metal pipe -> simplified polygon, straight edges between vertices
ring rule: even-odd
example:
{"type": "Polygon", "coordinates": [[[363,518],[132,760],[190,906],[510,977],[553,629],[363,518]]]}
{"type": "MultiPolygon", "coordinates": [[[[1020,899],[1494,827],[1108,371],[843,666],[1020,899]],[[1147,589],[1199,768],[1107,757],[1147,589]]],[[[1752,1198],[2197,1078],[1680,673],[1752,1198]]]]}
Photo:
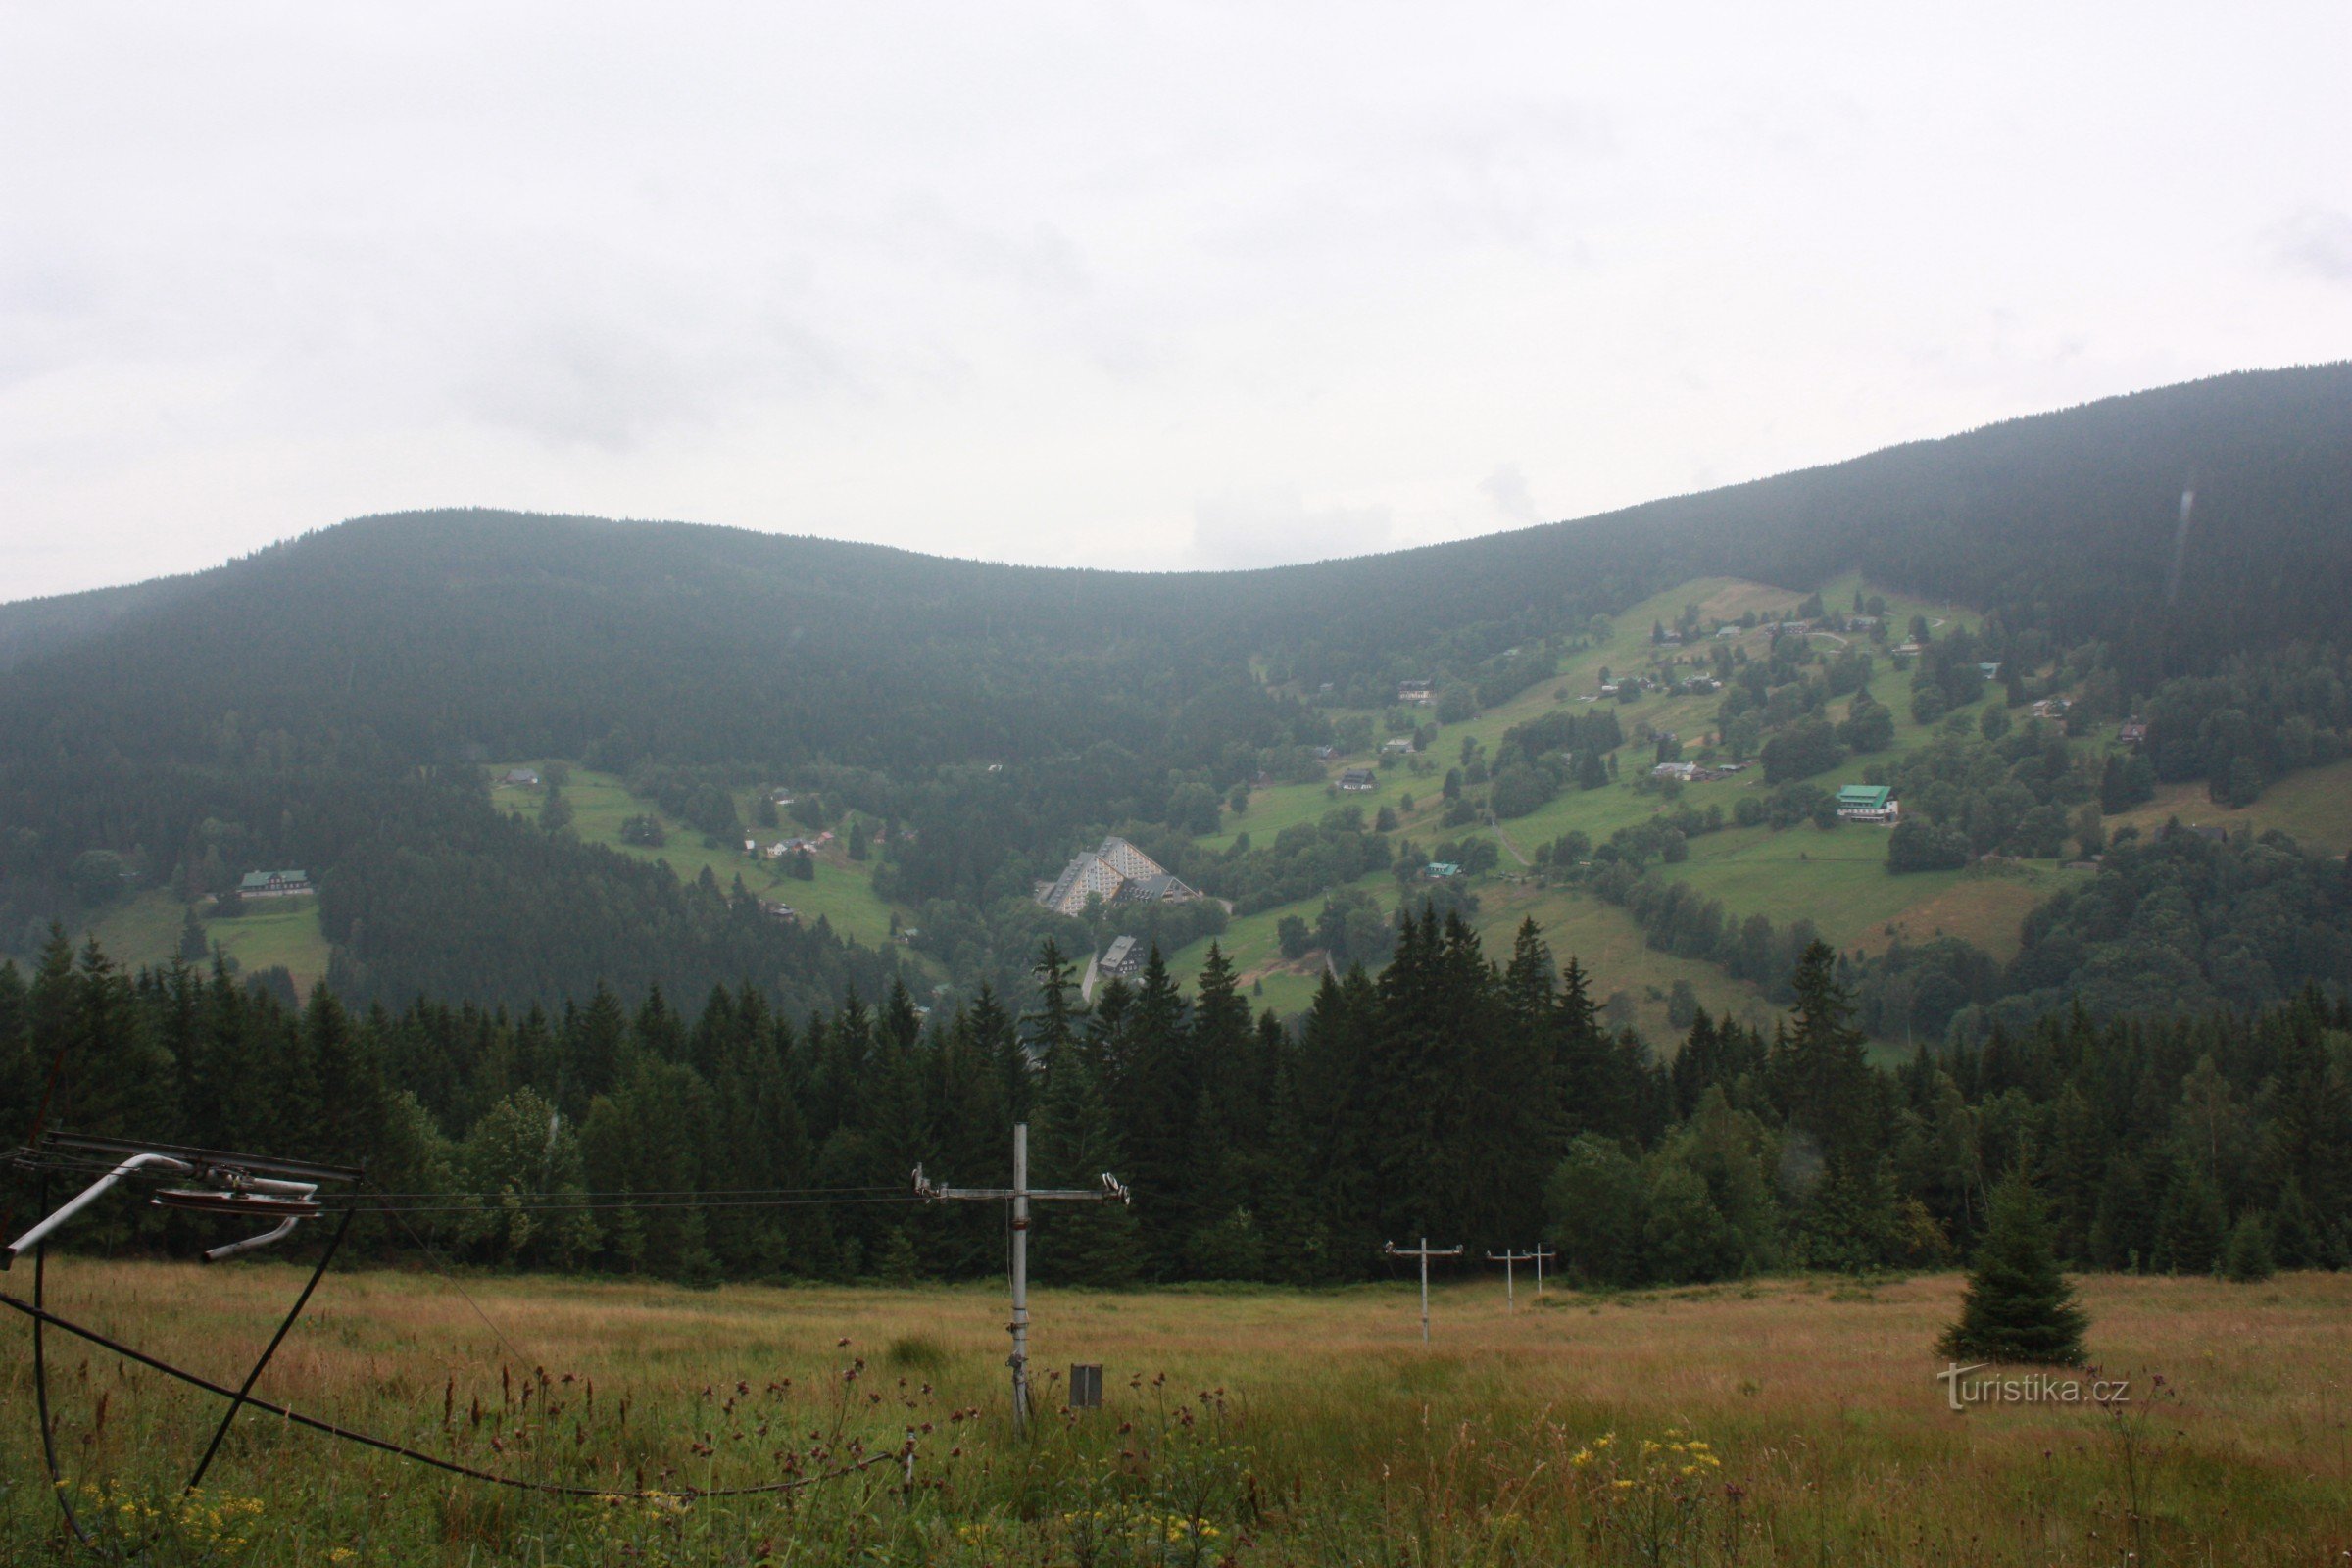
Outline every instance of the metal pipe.
{"type": "Polygon", "coordinates": [[[180,1174],[190,1173],[194,1167],[182,1160],[156,1152],[143,1152],[131,1155],[8,1246],[4,1253],[0,1253],[0,1270],[6,1270],[18,1255],[34,1247],[123,1178],[144,1168],[159,1167],[180,1174]]]}
{"type": "Polygon", "coordinates": [[[207,1263],[217,1262],[271,1245],[292,1233],[302,1221],[305,1216],[293,1215],[287,1217],[270,1231],[239,1241],[220,1246],[202,1252],[201,1259],[207,1263]]]}
{"type": "Polygon", "coordinates": [[[250,1176],[239,1173],[230,1183],[232,1190],[306,1198],[316,1198],[318,1183],[284,1180],[250,1176]]]}

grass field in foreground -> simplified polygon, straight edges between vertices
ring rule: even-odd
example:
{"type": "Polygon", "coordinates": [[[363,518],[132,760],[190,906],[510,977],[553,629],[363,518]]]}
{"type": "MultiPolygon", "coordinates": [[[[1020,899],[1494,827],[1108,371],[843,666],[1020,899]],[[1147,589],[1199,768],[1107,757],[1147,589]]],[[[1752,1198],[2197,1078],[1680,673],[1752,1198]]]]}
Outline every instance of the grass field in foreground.
{"type": "MultiPolygon", "coordinates": [[[[513,1279],[469,1280],[481,1316],[440,1280],[386,1272],[331,1276],[258,1390],[263,1396],[502,1474],[668,1492],[662,1501],[564,1500],[488,1488],[261,1418],[239,1424],[198,1507],[175,1509],[168,1490],[218,1415],[218,1401],[73,1343],[52,1347],[57,1439],[74,1494],[148,1531],[147,1508],[180,1516],[145,1561],[275,1564],[1015,1563],[1780,1564],[2331,1563],[2352,1544],[2352,1446],[2342,1387],[2352,1368],[2352,1278],[2300,1274],[2250,1287],[2200,1280],[2096,1277],[2081,1282],[2104,1376],[2133,1379],[2133,1416],[2062,1403],[1948,1409],[1932,1346],[1960,1290],[1952,1275],[1871,1285],[1799,1279],[1600,1298],[1558,1292],[1506,1314],[1500,1281],[1482,1275],[1436,1291],[1434,1345],[1421,1345],[1406,1283],[1333,1292],[1038,1293],[1034,1353],[1045,1400],[1035,1442],[1016,1442],[1004,1417],[1002,1287],[719,1289],[513,1279]],[[785,1499],[692,1497],[690,1489],[767,1481],[895,1450],[913,1436],[913,1488],[896,1459],[785,1499]],[[1104,1366],[1105,1409],[1075,1417],[1058,1409],[1059,1369],[1081,1359],[1104,1366]]],[[[217,1378],[233,1378],[300,1283],[288,1264],[220,1268],[65,1260],[52,1269],[52,1304],[217,1378]]],[[[39,1465],[23,1334],[0,1365],[0,1559],[48,1559],[59,1533],[39,1465]]]]}

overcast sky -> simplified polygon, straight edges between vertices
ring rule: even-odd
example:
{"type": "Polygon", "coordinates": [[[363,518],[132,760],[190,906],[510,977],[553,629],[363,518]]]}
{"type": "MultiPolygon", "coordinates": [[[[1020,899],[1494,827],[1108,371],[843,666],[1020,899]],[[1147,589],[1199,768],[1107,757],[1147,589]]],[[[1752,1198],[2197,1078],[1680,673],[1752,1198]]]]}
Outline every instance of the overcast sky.
{"type": "Polygon", "coordinates": [[[2352,357],[2352,5],[1739,4],[1726,6],[1024,5],[108,5],[79,0],[0,10],[0,600],[187,570],[353,514],[458,503],[710,521],[1004,560],[1153,568],[1261,564],[1484,533],[1839,458],[1892,442],[2216,371],[2352,357]]]}

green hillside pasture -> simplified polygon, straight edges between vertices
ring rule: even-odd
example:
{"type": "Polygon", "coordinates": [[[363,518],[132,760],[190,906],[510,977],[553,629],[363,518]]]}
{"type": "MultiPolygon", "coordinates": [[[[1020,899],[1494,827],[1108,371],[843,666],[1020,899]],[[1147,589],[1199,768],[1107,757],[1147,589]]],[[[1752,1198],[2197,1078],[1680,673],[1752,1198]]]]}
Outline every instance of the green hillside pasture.
{"type": "Polygon", "coordinates": [[[1753,985],[1732,979],[1716,966],[1648,948],[1640,927],[1625,910],[1581,891],[1494,881],[1477,888],[1481,907],[1475,923],[1490,957],[1506,962],[1521,921],[1533,917],[1552,954],[1555,970],[1574,956],[1589,974],[1595,1002],[1605,1002],[1613,993],[1625,992],[1634,1005],[1636,1026],[1661,1056],[1671,1056],[1682,1033],[1668,1019],[1666,1000],[1676,980],[1689,980],[1701,1004],[1715,1014],[1729,1013],[1767,1026],[1778,1011],[1753,985]]]}
{"type": "MultiPolygon", "coordinates": [[[[817,856],[814,881],[795,880],[782,873],[782,861],[745,857],[739,840],[706,848],[703,832],[672,819],[653,804],[632,795],[617,776],[574,767],[564,792],[574,812],[572,829],[584,842],[602,845],[638,859],[665,861],[680,878],[693,882],[708,867],[723,890],[739,875],[751,892],[789,903],[809,921],[823,915],[836,932],[873,947],[889,941],[891,906],[872,891],[871,862],[851,861],[838,840],[817,856]],[[661,818],[668,838],[660,849],[628,844],[621,837],[621,823],[640,812],[661,818]]],[[[537,790],[500,789],[493,797],[502,808],[535,816],[541,796],[537,790]]],[[[805,831],[798,827],[746,829],[762,846],[805,831]]],[[[736,801],[740,817],[750,823],[757,796],[742,792],[736,801]]]]}
{"type": "Polygon", "coordinates": [[[1274,785],[1250,792],[1248,810],[1238,816],[1227,809],[1219,832],[1195,841],[1203,849],[1221,853],[1243,832],[1250,833],[1253,846],[1269,846],[1282,828],[1318,821],[1329,810],[1348,805],[1361,806],[1369,822],[1384,806],[1398,810],[1401,799],[1408,794],[1416,801],[1416,811],[1426,814],[1426,805],[1439,797],[1443,783],[1443,770],[1433,776],[1415,776],[1404,766],[1379,768],[1377,746],[1371,753],[1334,759],[1322,781],[1274,785]],[[1374,791],[1334,795],[1333,786],[1341,771],[1353,766],[1374,767],[1378,782],[1374,791]]]}
{"type": "Polygon", "coordinates": [[[2175,818],[2185,826],[2222,826],[2233,835],[2243,832],[2283,831],[2307,847],[2340,854],[2352,849],[2352,760],[2295,772],[2269,787],[2253,805],[2236,809],[2212,803],[2202,782],[2160,786],[2150,802],[2107,819],[2108,832],[2129,824],[2150,835],[2175,818]]]}
{"type": "Polygon", "coordinates": [[[1939,934],[1962,935],[1999,956],[2014,953],[2023,916],[2039,902],[2090,875],[2040,862],[1895,875],[1886,869],[1886,829],[1847,824],[1827,832],[1808,826],[1788,829],[1733,828],[1691,840],[1690,860],[1661,869],[1719,900],[1735,918],[1761,912],[1778,924],[1810,917],[1832,944],[1848,949],[1882,947],[1894,931],[1915,942],[1939,934]]]}
{"type": "Polygon", "coordinates": [[[2016,956],[2022,946],[2022,926],[2027,916],[2056,892],[2087,881],[2090,873],[2066,870],[2049,862],[2029,862],[2025,864],[1972,867],[1960,873],[1914,873],[1958,879],[1938,891],[1912,901],[1892,919],[1843,945],[1876,954],[1897,939],[1915,944],[1948,935],[1971,943],[2004,964],[2016,956]]]}
{"type": "MultiPolygon", "coordinates": [[[[1262,980],[1263,992],[1250,998],[1255,1010],[1271,1008],[1284,1017],[1303,1011],[1311,1003],[1325,969],[1319,950],[1297,961],[1282,957],[1276,932],[1282,918],[1296,914],[1313,926],[1329,895],[1320,892],[1310,898],[1234,918],[1219,937],[1195,942],[1165,957],[1187,995],[1197,990],[1197,981],[1212,939],[1233,964],[1246,992],[1262,980]]],[[[1389,873],[1378,871],[1367,873],[1348,886],[1369,892],[1385,906],[1394,905],[1396,885],[1389,873]]]]}
{"type": "MultiPolygon", "coordinates": [[[[1636,1008],[1637,1027],[1665,1053],[1679,1033],[1667,1021],[1665,999],[1676,979],[1687,979],[1709,1010],[1768,1019],[1773,1012],[1755,987],[1731,979],[1714,966],[1649,950],[1637,924],[1620,908],[1571,890],[1481,877],[1474,888],[1481,906],[1473,924],[1492,959],[1505,961],[1522,919],[1535,917],[1559,965],[1576,956],[1592,975],[1598,1000],[1620,991],[1628,993],[1636,1008]]],[[[1319,951],[1297,962],[1282,958],[1275,934],[1281,918],[1295,914],[1312,924],[1320,914],[1327,895],[1319,895],[1235,919],[1216,941],[1247,987],[1262,980],[1263,994],[1252,998],[1254,1007],[1291,1017],[1310,1005],[1324,971],[1319,951]]],[[[1190,995],[1210,944],[1202,939],[1168,956],[1169,967],[1190,995]]],[[[1375,872],[1350,884],[1393,907],[1398,888],[1390,875],[1375,872]]]]}
{"type": "MultiPolygon", "coordinates": [[[[1508,729],[1564,706],[1585,711],[1579,698],[1596,689],[1600,667],[1627,672],[1645,668],[1656,651],[1648,638],[1653,621],[1672,622],[1689,603],[1700,604],[1702,615],[1734,618],[1749,610],[1786,609],[1804,597],[1801,593],[1733,578],[1703,578],[1650,597],[1614,617],[1612,634],[1602,645],[1568,656],[1558,677],[1538,682],[1505,702],[1458,724],[1444,727],[1431,755],[1450,760],[1458,756],[1461,735],[1472,735],[1491,751],[1508,729]]],[[[1623,714],[1629,732],[1637,720],[1674,706],[1674,721],[1658,723],[1657,728],[1679,728],[1689,737],[1688,711],[1703,711],[1711,721],[1717,698],[1639,701],[1623,714]]]]}
{"type": "MultiPolygon", "coordinates": [[[[1674,621],[1687,604],[1698,604],[1703,617],[1733,619],[1751,611],[1762,614],[1790,610],[1805,592],[1732,578],[1704,578],[1653,595],[1617,616],[1607,642],[1570,657],[1558,677],[1543,681],[1468,720],[1441,727],[1426,757],[1441,768],[1440,776],[1415,779],[1400,771],[1383,771],[1379,791],[1355,798],[1371,812],[1410,792],[1420,808],[1404,829],[1424,841],[1440,832],[1428,804],[1442,786],[1442,770],[1456,764],[1464,736],[1476,739],[1491,755],[1508,729],[1562,709],[1583,712],[1593,707],[1581,699],[1597,688],[1599,670],[1625,671],[1645,668],[1656,652],[1648,637],[1653,621],[1674,621]]],[[[1575,827],[1600,840],[1617,829],[1645,819],[1657,802],[1624,791],[1574,792],[1504,827],[1509,839],[1532,857],[1534,847],[1575,827]]],[[[1620,760],[1629,779],[1646,768],[1647,745],[1629,743],[1634,734],[1675,732],[1693,751],[1714,731],[1719,695],[1645,697],[1618,710],[1630,741],[1620,760]]],[[[1199,841],[1206,848],[1223,849],[1244,829],[1261,844],[1286,825],[1315,820],[1334,804],[1323,785],[1284,785],[1254,793],[1247,815],[1227,818],[1222,832],[1199,841]]],[[[1935,729],[1910,720],[1909,671],[1897,671],[1890,657],[1879,656],[1871,692],[1896,715],[1895,742],[1888,751],[1855,759],[1839,774],[1859,778],[1864,769],[1888,762],[1931,738],[1935,729]]],[[[1905,620],[1916,612],[1951,627],[1976,624],[1972,612],[1886,594],[1889,614],[1905,620]]],[[[1764,788],[1759,774],[1696,787],[1692,801],[1721,800],[1727,810],[1739,790],[1764,788]]],[[[1826,604],[1848,604],[1859,579],[1849,575],[1823,589],[1826,604]]],[[[1691,651],[1693,674],[1703,667],[1707,644],[1691,651]]],[[[1332,764],[1336,770],[1365,760],[1348,758],[1332,764]]],[[[1831,710],[1840,717],[1849,699],[1840,699],[1831,710]]]]}
{"type": "MultiPolygon", "coordinates": [[[[1739,917],[1760,912],[1781,924],[1800,914],[1812,918],[1832,941],[1848,948],[1883,948],[1894,932],[1914,942],[1940,933],[1961,936],[2002,958],[2015,952],[2024,915],[2077,875],[2047,865],[1893,876],[1885,871],[1885,830],[1847,826],[1826,834],[1808,827],[1776,834],[1764,829],[1730,829],[1692,841],[1692,859],[1670,873],[1690,877],[1739,917]]],[[[1690,602],[1709,619],[1793,609],[1804,593],[1727,577],[1690,582],[1628,609],[1605,645],[1574,656],[1557,679],[1547,680],[1466,722],[1443,727],[1428,757],[1451,766],[1467,734],[1492,750],[1509,728],[1566,706],[1581,712],[1604,663],[1614,671],[1644,667],[1655,651],[1648,639],[1652,621],[1672,622],[1690,602]]],[[[1619,758],[1624,780],[1604,790],[1565,792],[1531,814],[1499,824],[1505,871],[1567,831],[1582,830],[1597,843],[1665,809],[1664,798],[1633,788],[1647,768],[1648,748],[1631,741],[1619,758]]],[[[1934,738],[1937,728],[1910,718],[1910,674],[1882,652],[1877,657],[1870,694],[1895,715],[1894,741],[1887,750],[1859,756],[1813,782],[1832,789],[1882,770],[1934,738]]],[[[1713,731],[1719,696],[1647,697],[1618,710],[1628,735],[1676,731],[1692,750],[1713,731]]],[[[1619,953],[1647,951],[1624,911],[1578,895],[1578,931],[1619,953]]],[[[1494,832],[1484,827],[1440,828],[1437,778],[1410,781],[1418,808],[1401,829],[1426,846],[1444,837],[1494,832]]],[[[1720,804],[1728,817],[1742,792],[1766,793],[1760,768],[1685,788],[1678,800],[1700,808],[1720,804]]],[[[1941,632],[1978,623],[1972,612],[1881,591],[1898,627],[1914,613],[1926,614],[1941,632]]],[[[1848,574],[1822,589],[1828,608],[1849,607],[1858,579],[1848,574]]],[[[1296,820],[1313,820],[1331,803],[1309,787],[1296,820]]],[[[1408,788],[1392,772],[1377,795],[1362,798],[1370,808],[1408,788]]],[[[1970,722],[2002,700],[1995,687],[1965,712],[1970,722]]],[[[1739,992],[1748,991],[1703,965],[1687,965],[1739,992]]],[[[1273,813],[1241,823],[1257,839],[1273,813]]],[[[1851,699],[1839,699],[1830,711],[1840,718],[1851,699]]],[[[2326,806],[2307,806],[2303,814],[2325,817],[2326,806]]],[[[2346,831],[2352,834],[2352,806],[2345,807],[2346,831]]],[[[2280,804],[2301,798],[2274,790],[2280,804]]]]}
{"type": "Polygon", "coordinates": [[[778,879],[767,894],[793,906],[808,922],[823,917],[834,931],[869,946],[879,946],[890,940],[890,907],[874,894],[870,877],[853,864],[843,864],[819,858],[814,867],[814,877],[808,881],[778,879]]]}
{"type": "MultiPolygon", "coordinates": [[[[298,993],[304,996],[324,976],[331,949],[319,923],[318,900],[314,895],[245,902],[246,914],[233,918],[204,920],[205,934],[249,974],[282,964],[293,977],[298,993]]],[[[177,953],[184,907],[168,890],[150,890],[109,909],[88,927],[111,957],[126,969],[169,963],[177,953]]]]}
{"type": "MultiPolygon", "coordinates": [[[[1587,791],[1570,788],[1527,816],[1503,820],[1499,825],[1502,838],[1532,864],[1538,848],[1572,830],[1585,832],[1597,846],[1617,831],[1643,823],[1667,808],[1661,794],[1637,792],[1627,783],[1587,791]]],[[[1708,804],[1721,804],[1728,818],[1736,793],[1751,787],[1748,778],[1739,776],[1686,787],[1678,801],[1704,809],[1708,804]]],[[[1501,862],[1507,870],[1517,863],[1507,847],[1501,862]]]]}
{"type": "MultiPolygon", "coordinates": [[[[1317,822],[1328,811],[1349,804],[1361,806],[1369,821],[1384,804],[1394,807],[1402,794],[1434,795],[1440,781],[1411,779],[1401,768],[1381,772],[1377,791],[1333,796],[1330,781],[1276,785],[1250,793],[1249,810],[1237,816],[1229,810],[1223,814],[1224,831],[1196,841],[1205,850],[1221,853],[1246,831],[1255,847],[1269,847],[1284,828],[1317,822]]],[[[1335,763],[1331,777],[1336,779],[1339,765],[1335,763]]]]}
{"type": "MultiPolygon", "coordinates": [[[[1645,667],[1655,651],[1648,639],[1652,621],[1672,621],[1687,604],[1699,603],[1702,615],[1732,617],[1751,610],[1764,612],[1788,609],[1804,596],[1800,592],[1733,579],[1700,579],[1645,600],[1616,619],[1616,631],[1604,646],[1573,656],[1558,678],[1543,682],[1464,723],[1443,727],[1428,756],[1448,766],[1458,758],[1462,736],[1473,736],[1491,751],[1509,728],[1562,708],[1581,712],[1593,707],[1581,699],[1597,688],[1600,667],[1623,672],[1645,667]]],[[[1630,740],[1620,761],[1629,778],[1645,769],[1646,746],[1631,742],[1636,734],[1677,732],[1690,754],[1714,732],[1719,694],[1689,696],[1647,696],[1617,710],[1630,740]]],[[[1861,769],[1887,762],[1931,738],[1935,727],[1916,724],[1910,717],[1910,671],[1895,669],[1892,658],[1880,654],[1870,687],[1873,698],[1888,707],[1895,716],[1895,742],[1888,751],[1856,758],[1840,772],[1859,777],[1861,769]]],[[[1599,838],[1642,817],[1600,799],[1607,792],[1590,792],[1584,810],[1570,808],[1541,822],[1540,841],[1576,826],[1599,838]]],[[[1931,605],[1888,595],[1890,614],[1926,613],[1952,626],[1975,623],[1973,614],[1957,607],[1931,605]]],[[[1752,774],[1701,788],[1693,800],[1720,799],[1728,806],[1738,789],[1763,789],[1760,775],[1752,774]]],[[[1692,651],[1692,674],[1704,670],[1706,644],[1692,651]]],[[[1838,579],[1848,605],[1857,578],[1838,579]]],[[[1832,704],[1832,714],[1841,717],[1849,698],[1832,704]]],[[[1998,698],[1996,693],[1968,710],[1972,715],[1998,698]]],[[[1825,589],[1825,599],[1838,603],[1838,596],[1825,589]]]]}
{"type": "Polygon", "coordinates": [[[1903,640],[1910,618],[1917,613],[1929,617],[1932,636],[1959,629],[1975,630],[1983,623],[1981,613],[1963,607],[1918,599],[1891,589],[1867,583],[1859,574],[1850,572],[1831,580],[1819,589],[1826,611],[1839,615],[1852,613],[1852,601],[1856,589],[1884,598],[1892,640],[1903,640]]]}

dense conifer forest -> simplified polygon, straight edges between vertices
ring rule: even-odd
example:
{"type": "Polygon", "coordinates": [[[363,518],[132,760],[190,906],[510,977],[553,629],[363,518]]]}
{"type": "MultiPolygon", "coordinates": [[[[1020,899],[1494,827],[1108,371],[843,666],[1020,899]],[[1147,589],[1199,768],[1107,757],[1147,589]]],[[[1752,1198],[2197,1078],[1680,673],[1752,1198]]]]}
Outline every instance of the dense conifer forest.
{"type": "MultiPolygon", "coordinates": [[[[1083,1186],[1109,1170],[1132,1184],[1136,1202],[1046,1216],[1039,1258],[1047,1278],[1099,1285],[1187,1279],[1339,1282],[1376,1272],[1382,1240],[1427,1233],[1496,1250],[1550,1238],[1573,1275],[1594,1284],[1703,1281],[1790,1266],[1856,1268],[1942,1265],[1975,1246],[2005,1178],[2025,1172],[2049,1201],[2058,1252],[2076,1267],[2205,1273],[2230,1263],[2339,1268],[2352,1259],[2352,1007],[2310,991],[2278,1007],[2096,1023],[2080,1009],[1886,1070],[1870,1065],[1829,949],[1798,955],[1790,1018],[1768,1035],[1701,1013],[1669,1060],[1596,1017],[1593,975],[1556,959],[1532,926],[1497,962],[1454,916],[1409,918],[1385,970],[1328,979],[1301,1028],[1252,1014],[1216,951],[1188,1002],[1158,958],[1081,1004],[1068,961],[1048,942],[1031,991],[922,1019],[904,989],[798,1017],[774,1009],[757,987],[719,988],[687,1006],[653,987],[633,1008],[602,986],[556,1012],[426,1001],[352,1013],[323,986],[297,1010],[266,988],[186,964],[124,974],[102,952],[54,936],[30,974],[0,965],[0,1118],[23,1127],[54,1084],[50,1125],[366,1163],[381,1214],[356,1244],[385,1256],[427,1246],[480,1263],[673,1276],[962,1277],[1002,1265],[997,1215],[907,1203],[911,1168],[973,1185],[1004,1180],[1006,1123],[1028,1117],[1042,1180],[1083,1186]]],[[[108,1245],[152,1246],[188,1216],[121,1206],[108,1245]]]]}

